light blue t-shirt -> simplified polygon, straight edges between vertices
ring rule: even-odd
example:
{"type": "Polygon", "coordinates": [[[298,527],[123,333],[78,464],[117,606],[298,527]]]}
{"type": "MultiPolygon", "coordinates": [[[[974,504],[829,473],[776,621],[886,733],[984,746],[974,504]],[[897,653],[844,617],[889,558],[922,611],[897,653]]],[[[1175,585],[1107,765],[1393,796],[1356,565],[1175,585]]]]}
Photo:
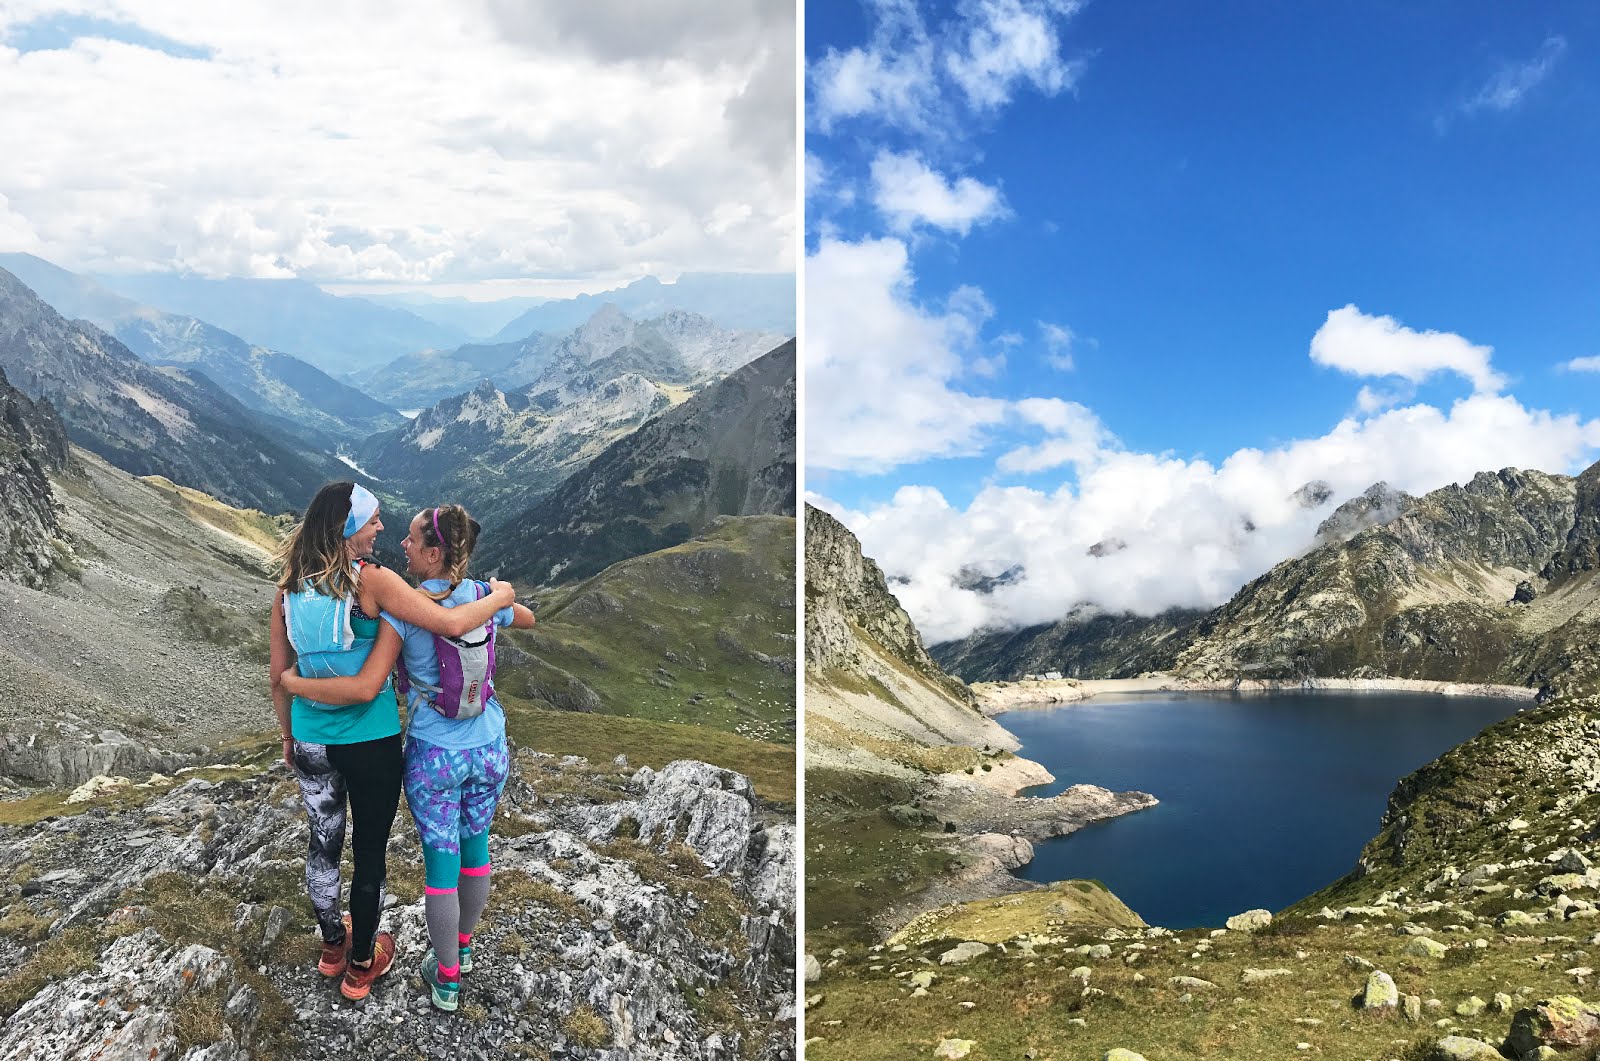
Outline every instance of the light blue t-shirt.
{"type": "MultiPolygon", "coordinates": [[[[430,705],[431,694],[417,683],[437,686],[440,679],[440,668],[432,633],[384,612],[382,618],[403,638],[402,657],[412,683],[409,693],[409,735],[436,746],[453,750],[464,750],[492,744],[505,735],[504,708],[491,696],[483,713],[473,719],[447,719],[430,705]]],[[[476,582],[467,580],[459,584],[451,595],[440,601],[441,606],[450,607],[479,600],[476,582]]],[[[495,625],[502,628],[511,626],[514,616],[513,608],[507,607],[494,614],[495,625]]],[[[420,588],[431,593],[445,590],[449,583],[441,578],[423,581],[420,588]]]]}

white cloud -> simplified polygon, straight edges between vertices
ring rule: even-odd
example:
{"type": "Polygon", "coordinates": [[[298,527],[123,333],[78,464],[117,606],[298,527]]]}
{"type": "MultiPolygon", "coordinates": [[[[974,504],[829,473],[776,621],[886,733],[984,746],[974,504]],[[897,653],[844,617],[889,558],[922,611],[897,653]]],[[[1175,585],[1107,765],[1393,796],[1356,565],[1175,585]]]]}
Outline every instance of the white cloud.
{"type": "MultiPolygon", "coordinates": [[[[823,498],[816,500],[841,517],[888,573],[911,580],[894,590],[930,643],[959,637],[983,626],[1017,626],[1054,621],[1079,602],[1094,602],[1107,610],[1152,613],[1174,605],[1207,607],[1222,603],[1247,581],[1310,546],[1316,525],[1341,501],[1379,480],[1417,494],[1505,465],[1573,472],[1600,452],[1600,421],[1526,408],[1511,396],[1475,394],[1442,411],[1424,404],[1391,410],[1372,418],[1343,420],[1326,434],[1269,450],[1241,449],[1217,465],[1156,454],[1102,450],[1078,470],[1077,484],[1047,491],[1005,486],[987,487],[963,511],[928,487],[903,487],[889,503],[863,511],[847,511],[823,498]],[[954,588],[952,578],[965,567],[996,574],[1020,563],[1026,577],[987,596],[954,588]],[[1336,496],[1321,508],[1308,510],[1292,497],[1297,488],[1316,478],[1332,484],[1336,496]],[[1089,547],[1114,539],[1127,547],[1091,557],[1089,547]]],[[[1084,414],[1057,408],[1048,412],[1067,425],[1084,414]]]]}
{"type": "Polygon", "coordinates": [[[871,165],[875,207],[888,219],[891,229],[905,234],[921,223],[965,235],[975,226],[1004,217],[1007,212],[998,190],[967,176],[949,182],[915,154],[900,154],[885,150],[878,152],[871,165]]]}
{"type": "Polygon", "coordinates": [[[930,28],[914,0],[868,0],[875,26],[869,44],[842,50],[831,48],[811,65],[808,119],[824,134],[848,119],[870,119],[891,127],[941,138],[960,132],[960,109],[986,115],[1009,102],[1024,83],[1045,96],[1070,89],[1082,75],[1084,62],[1062,57],[1059,27],[1082,7],[1076,0],[963,0],[953,15],[930,28]]]}
{"type": "Polygon", "coordinates": [[[1600,356],[1587,356],[1574,358],[1561,364],[1559,367],[1565,371],[1589,373],[1600,373],[1600,356]]]}
{"type": "Polygon", "coordinates": [[[492,279],[790,268],[798,231],[794,200],[793,9],[751,0],[715,8],[681,3],[610,18],[594,5],[471,3],[450,7],[414,2],[373,7],[348,1],[196,5],[167,0],[35,0],[0,13],[0,143],[29,145],[0,157],[0,187],[37,237],[35,250],[69,268],[106,271],[189,270],[207,275],[300,276],[312,280],[465,283],[492,279]],[[64,49],[17,51],[27,24],[69,14],[123,24],[203,50],[209,59],[183,58],[123,41],[83,35],[64,49]]]}
{"type": "Polygon", "coordinates": [[[945,58],[946,67],[974,110],[993,110],[1009,102],[1018,84],[1025,81],[1043,95],[1054,95],[1071,87],[1084,70],[1082,62],[1063,59],[1054,19],[1073,15],[1080,5],[1073,3],[1030,3],[1023,0],[964,0],[960,8],[967,21],[960,47],[945,58]]]}
{"type": "Polygon", "coordinates": [[[1022,423],[1043,430],[1047,436],[1041,443],[1012,449],[997,460],[998,471],[1009,474],[1031,474],[1067,465],[1076,465],[1079,473],[1107,455],[1107,448],[1116,444],[1115,438],[1092,411],[1079,403],[1057,398],[1025,398],[1014,403],[1013,411],[1022,423]]]}
{"type": "Polygon", "coordinates": [[[807,391],[807,468],[872,473],[931,458],[977,453],[987,444],[987,431],[1006,419],[1007,402],[965,393],[954,384],[969,370],[967,359],[992,308],[975,288],[957,289],[942,312],[919,305],[912,298],[912,280],[905,243],[891,238],[850,242],[824,237],[806,262],[807,337],[804,350],[807,391]]]}
{"type": "Polygon", "coordinates": [[[1069,327],[1039,320],[1038,324],[1046,345],[1045,362],[1058,370],[1069,371],[1076,367],[1073,351],[1077,336],[1069,327]]]}
{"type": "Polygon", "coordinates": [[[1538,53],[1527,61],[1503,66],[1482,85],[1478,91],[1461,105],[1461,112],[1469,115],[1482,110],[1505,112],[1517,106],[1527,94],[1547,77],[1566,50],[1566,40],[1559,36],[1551,36],[1543,42],[1538,53]]]}
{"type": "Polygon", "coordinates": [[[870,3],[875,23],[870,45],[840,51],[832,48],[811,66],[809,77],[814,90],[806,112],[819,129],[827,133],[840,120],[869,116],[893,126],[910,129],[927,129],[937,108],[938,85],[934,66],[934,47],[915,0],[878,0],[870,3]]]}
{"type": "Polygon", "coordinates": [[[1491,347],[1473,344],[1453,332],[1416,332],[1388,316],[1375,317],[1364,314],[1352,304],[1330,312],[1326,321],[1312,338],[1310,350],[1312,360],[1357,376],[1396,376],[1415,384],[1439,372],[1454,372],[1469,380],[1477,392],[1496,393],[1504,387],[1506,380],[1490,368],[1491,347]]]}

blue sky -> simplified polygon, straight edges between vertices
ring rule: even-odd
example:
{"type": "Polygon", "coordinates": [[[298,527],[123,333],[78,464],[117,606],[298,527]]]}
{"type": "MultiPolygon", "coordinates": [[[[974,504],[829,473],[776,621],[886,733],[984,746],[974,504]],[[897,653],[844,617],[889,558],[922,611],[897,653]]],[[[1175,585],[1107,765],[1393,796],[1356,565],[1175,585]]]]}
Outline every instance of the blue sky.
{"type": "Polygon", "coordinates": [[[807,329],[822,342],[808,357],[808,489],[908,578],[912,615],[945,608],[952,565],[1024,563],[1037,585],[1007,601],[961,602],[945,633],[975,622],[1037,621],[1102,592],[1103,573],[1044,571],[1046,565],[1083,568],[1072,548],[1047,556],[1007,525],[1022,510],[1049,527],[1125,538],[1210,501],[1275,532],[1245,544],[1165,537],[1138,561],[1150,581],[1221,550],[1209,581],[1145,590],[1120,602],[1142,611],[1172,603],[1205,604],[1307,544],[1321,513],[1271,512],[1281,484],[1322,464],[1341,501],[1375,472],[1416,492],[1508,463],[1570,473],[1600,455],[1600,373],[1561,367],[1600,354],[1600,206],[1600,9],[1591,4],[1142,4],[983,0],[952,5],[808,3],[807,329]],[[1085,477],[1133,460],[1180,459],[1172,509],[1113,498],[1103,519],[1085,511],[1085,477]],[[883,327],[881,346],[859,307],[834,325],[846,300],[865,305],[869,274],[892,290],[877,320],[902,311],[939,334],[883,327]],[[925,408],[953,414],[947,435],[896,405],[895,365],[925,408]],[[1075,424],[1074,460],[1005,458],[1065,433],[1075,424]],[[1223,469],[1247,447],[1268,454],[1253,486],[1223,469]],[[855,268],[887,240],[904,250],[904,267],[855,268]],[[888,454],[859,426],[872,422],[905,443],[888,454]],[[1324,334],[1322,364],[1309,351],[1332,311],[1356,307],[1324,334]],[[894,498],[904,487],[937,489],[940,506],[894,498]],[[1024,403],[1058,399],[1049,430],[1024,403]],[[884,366],[863,379],[862,361],[884,366]]]}

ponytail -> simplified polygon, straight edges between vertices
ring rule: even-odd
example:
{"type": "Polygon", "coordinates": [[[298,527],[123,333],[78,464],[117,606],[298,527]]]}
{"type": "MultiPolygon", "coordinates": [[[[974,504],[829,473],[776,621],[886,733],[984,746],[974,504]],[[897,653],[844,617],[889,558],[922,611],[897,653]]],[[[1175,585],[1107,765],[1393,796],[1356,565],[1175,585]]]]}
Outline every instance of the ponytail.
{"type": "Polygon", "coordinates": [[[444,562],[444,578],[450,583],[445,590],[427,593],[435,600],[442,600],[450,595],[467,576],[470,559],[481,529],[480,524],[471,518],[466,509],[459,505],[447,505],[424,511],[422,544],[427,547],[436,547],[442,550],[444,562]]]}

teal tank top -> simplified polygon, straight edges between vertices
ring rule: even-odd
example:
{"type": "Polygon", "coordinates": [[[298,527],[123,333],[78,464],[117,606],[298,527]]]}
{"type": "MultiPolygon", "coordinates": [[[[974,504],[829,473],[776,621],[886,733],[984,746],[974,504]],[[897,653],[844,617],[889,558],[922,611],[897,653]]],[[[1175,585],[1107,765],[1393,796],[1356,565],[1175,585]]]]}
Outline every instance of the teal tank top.
{"type": "MultiPolygon", "coordinates": [[[[297,653],[297,671],[304,677],[352,676],[360,671],[375,643],[381,621],[362,614],[352,601],[337,599],[308,590],[285,596],[285,614],[290,640],[297,653]]],[[[386,683],[378,695],[366,703],[351,705],[329,705],[297,695],[291,703],[291,722],[295,739],[311,744],[351,744],[394,736],[401,732],[397,702],[392,683],[386,683]]]]}

